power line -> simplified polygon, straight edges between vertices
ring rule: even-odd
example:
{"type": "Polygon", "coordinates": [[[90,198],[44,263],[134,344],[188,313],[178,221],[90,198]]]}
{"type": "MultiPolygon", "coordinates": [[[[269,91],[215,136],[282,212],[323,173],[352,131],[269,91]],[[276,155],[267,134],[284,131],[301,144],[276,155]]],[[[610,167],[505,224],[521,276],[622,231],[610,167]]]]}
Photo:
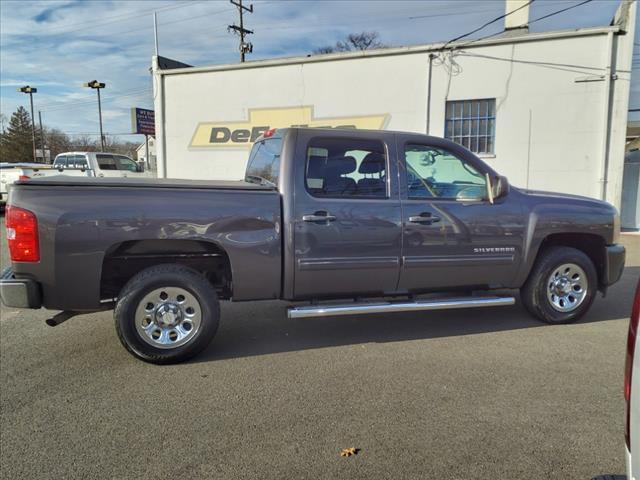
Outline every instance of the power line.
{"type": "MultiPolygon", "coordinates": [[[[450,17],[470,15],[487,12],[493,9],[489,8],[472,10],[456,11],[431,15],[408,16],[409,13],[415,13],[415,11],[407,11],[407,15],[393,16],[388,16],[384,13],[371,15],[359,15],[357,21],[349,20],[342,22],[336,21],[335,16],[326,18],[320,17],[316,17],[313,22],[307,25],[307,29],[317,29],[329,25],[333,27],[346,26],[350,26],[360,24],[369,24],[379,18],[384,19],[385,23],[392,21],[420,20],[424,18],[443,17],[452,16],[450,17]]],[[[254,26],[267,29],[279,28],[277,30],[299,29],[299,25],[294,25],[290,21],[277,23],[272,22],[266,23],[259,23],[254,26]]],[[[227,33],[209,36],[206,38],[227,38],[227,33]]],[[[197,29],[191,29],[189,33],[196,33],[204,30],[199,28],[197,29]]],[[[276,2],[274,0],[265,2],[261,2],[260,5],[276,2]]],[[[562,4],[565,2],[553,2],[553,5],[562,4]]],[[[124,32],[124,35],[137,32],[124,32]]],[[[211,32],[211,27],[207,27],[206,30],[211,32]]],[[[220,30],[226,27],[220,26],[220,30]]]]}
{"type": "Polygon", "coordinates": [[[449,44],[459,40],[475,33],[498,21],[503,19],[510,15],[515,13],[518,11],[531,5],[535,0],[531,0],[523,5],[515,9],[497,17],[492,20],[473,30],[467,33],[458,36],[446,42],[442,48],[442,49],[446,49],[449,44]]]}
{"type": "MultiPolygon", "coordinates": [[[[558,10],[537,18],[528,22],[527,25],[530,25],[537,22],[555,15],[557,15],[571,9],[578,7],[587,3],[591,2],[593,0],[585,0],[578,4],[576,4],[566,8],[558,10]]],[[[473,43],[501,35],[503,34],[503,31],[499,31],[499,32],[475,39],[468,42],[462,45],[456,46],[456,48],[463,48],[473,43]]]]}
{"type": "MultiPolygon", "coordinates": [[[[519,63],[548,68],[554,68],[560,70],[564,70],[582,74],[588,74],[583,70],[599,71],[606,71],[608,68],[587,66],[583,65],[567,64],[551,62],[546,62],[527,60],[522,60],[478,54],[474,54],[465,52],[458,53],[463,56],[482,58],[492,60],[502,61],[514,63],[519,63]],[[576,70],[581,68],[582,70],[576,70]]],[[[618,70],[618,72],[628,73],[628,71],[618,70]]]]}
{"type": "Polygon", "coordinates": [[[551,13],[535,19],[528,23],[530,24],[550,17],[564,12],[580,6],[590,2],[593,0],[585,0],[578,4],[571,6],[565,8],[551,13]]]}
{"type": "MultiPolygon", "coordinates": [[[[80,103],[89,103],[95,100],[95,95],[83,95],[83,96],[67,101],[63,100],[59,100],[51,102],[40,104],[41,107],[51,107],[65,104],[64,105],[80,103]]],[[[134,93],[146,91],[150,91],[148,87],[146,88],[137,88],[123,91],[110,97],[124,95],[128,95],[134,93]]]]}
{"type": "MultiPolygon", "coordinates": [[[[196,19],[202,19],[212,15],[216,15],[220,13],[230,12],[236,10],[233,8],[224,8],[226,9],[217,10],[209,13],[203,14],[195,15],[166,22],[158,22],[158,28],[168,25],[189,21],[196,19]]],[[[149,25],[145,24],[135,29],[128,29],[124,31],[110,32],[104,32],[103,35],[115,35],[122,36],[139,34],[143,30],[148,30],[153,29],[153,25],[149,25]]],[[[93,36],[99,38],[100,38],[100,32],[93,36]]],[[[208,27],[209,30],[212,27],[208,27]]]]}
{"type": "MultiPolygon", "coordinates": [[[[50,104],[50,106],[44,105],[39,106],[40,110],[49,112],[72,109],[79,106],[91,105],[95,103],[95,99],[93,100],[86,100],[74,102],[50,104]]],[[[152,92],[147,89],[136,91],[129,93],[108,96],[102,100],[103,104],[109,102],[123,98],[140,96],[145,95],[151,96],[152,92]]]]}
{"type": "Polygon", "coordinates": [[[77,22],[72,24],[62,25],[55,26],[49,29],[43,29],[38,31],[38,33],[50,34],[71,33],[84,30],[88,28],[95,29],[93,28],[120,22],[147,15],[152,12],[156,11],[159,12],[186,7],[201,3],[204,3],[204,0],[194,1],[186,2],[175,5],[171,5],[164,7],[141,10],[109,17],[104,22],[98,23],[77,22]],[[66,30],[66,29],[77,25],[83,25],[82,27],[70,30],[66,30]]]}
{"type": "MultiPolygon", "coordinates": [[[[52,131],[48,132],[47,135],[67,135],[88,136],[100,136],[100,133],[92,132],[77,132],[61,131],[59,130],[54,132],[52,131]]],[[[127,132],[119,133],[104,132],[104,136],[123,136],[144,135],[142,134],[127,132]]]]}

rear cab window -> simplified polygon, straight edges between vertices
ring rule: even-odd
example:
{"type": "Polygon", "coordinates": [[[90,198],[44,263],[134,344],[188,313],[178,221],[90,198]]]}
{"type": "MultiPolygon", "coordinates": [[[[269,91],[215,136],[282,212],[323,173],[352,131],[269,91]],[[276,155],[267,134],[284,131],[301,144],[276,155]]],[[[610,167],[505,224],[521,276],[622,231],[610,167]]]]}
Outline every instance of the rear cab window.
{"type": "Polygon", "coordinates": [[[245,177],[245,181],[253,183],[277,188],[280,171],[280,160],[283,140],[282,135],[277,132],[273,136],[261,139],[254,144],[249,157],[245,177]]]}
{"type": "Polygon", "coordinates": [[[325,197],[340,198],[344,197],[361,198],[387,198],[387,157],[383,143],[378,140],[347,138],[322,138],[312,139],[307,146],[306,155],[305,184],[307,191],[315,197],[325,197]]]}
{"type": "Polygon", "coordinates": [[[114,156],[110,154],[96,154],[96,157],[98,165],[101,170],[118,170],[114,156]]]}

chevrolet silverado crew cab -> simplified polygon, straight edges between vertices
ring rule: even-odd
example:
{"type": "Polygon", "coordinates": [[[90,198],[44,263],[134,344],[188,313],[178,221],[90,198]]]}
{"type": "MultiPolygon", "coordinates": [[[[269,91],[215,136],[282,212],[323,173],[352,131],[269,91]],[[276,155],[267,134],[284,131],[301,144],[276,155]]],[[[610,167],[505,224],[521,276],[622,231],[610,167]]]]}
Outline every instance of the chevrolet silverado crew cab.
{"type": "Polygon", "coordinates": [[[576,321],[588,311],[598,291],[603,292],[622,275],[625,253],[618,240],[619,218],[615,208],[604,202],[576,196],[528,191],[509,186],[508,181],[464,147],[440,138],[400,132],[294,128],[268,131],[253,144],[244,181],[214,181],[53,177],[18,182],[11,193],[5,220],[12,265],[0,281],[0,293],[6,306],[62,310],[47,322],[53,326],[79,313],[113,308],[118,336],[128,352],[146,361],[164,363],[181,361],[201,351],[215,335],[220,317],[219,300],[246,301],[280,299],[292,302],[287,314],[292,318],[510,305],[516,301],[508,291],[518,289],[525,308],[542,321],[554,324],[576,321]]]}

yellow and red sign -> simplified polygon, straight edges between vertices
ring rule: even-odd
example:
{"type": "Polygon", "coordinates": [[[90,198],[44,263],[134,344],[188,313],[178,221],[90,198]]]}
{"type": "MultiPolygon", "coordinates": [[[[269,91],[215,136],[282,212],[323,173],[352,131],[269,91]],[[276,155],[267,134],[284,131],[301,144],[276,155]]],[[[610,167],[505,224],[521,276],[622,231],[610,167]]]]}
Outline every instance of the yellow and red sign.
{"type": "Polygon", "coordinates": [[[239,147],[244,148],[250,147],[261,134],[272,128],[299,127],[334,128],[379,129],[385,128],[391,116],[384,114],[320,118],[315,118],[313,106],[249,109],[249,120],[233,122],[202,122],[197,125],[189,147],[198,149],[239,147]]]}

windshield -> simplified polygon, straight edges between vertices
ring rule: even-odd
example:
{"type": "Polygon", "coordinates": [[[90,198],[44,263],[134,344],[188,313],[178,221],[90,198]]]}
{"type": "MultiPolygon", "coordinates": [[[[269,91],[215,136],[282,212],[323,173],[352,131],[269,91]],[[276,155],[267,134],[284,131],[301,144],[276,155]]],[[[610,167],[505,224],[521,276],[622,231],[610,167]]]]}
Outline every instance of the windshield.
{"type": "Polygon", "coordinates": [[[273,187],[277,187],[278,183],[280,163],[280,157],[282,145],[282,137],[274,137],[257,141],[253,146],[248,162],[245,178],[245,181],[273,187]]]}

